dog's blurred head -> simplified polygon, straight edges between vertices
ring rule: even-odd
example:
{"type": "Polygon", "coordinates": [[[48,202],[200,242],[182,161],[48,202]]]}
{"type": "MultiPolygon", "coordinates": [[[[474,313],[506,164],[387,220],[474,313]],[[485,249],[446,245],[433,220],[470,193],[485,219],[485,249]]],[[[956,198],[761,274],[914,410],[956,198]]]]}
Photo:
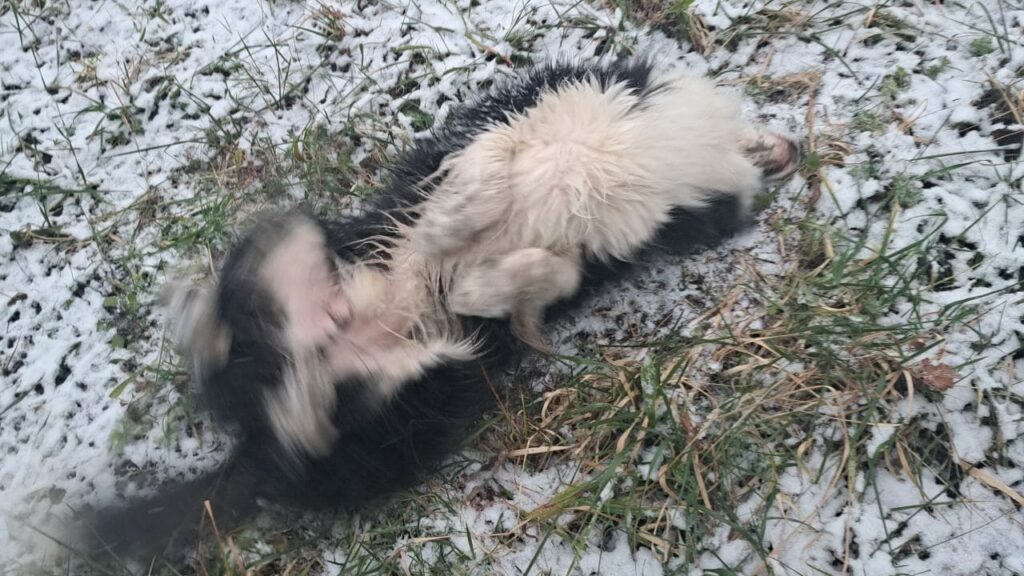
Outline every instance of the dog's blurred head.
{"type": "Polygon", "coordinates": [[[262,216],[229,255],[215,286],[177,282],[166,291],[165,302],[176,321],[175,335],[179,350],[186,358],[209,406],[247,433],[268,435],[292,457],[321,457],[328,454],[341,429],[356,425],[403,385],[439,363],[470,360],[474,353],[472,345],[449,334],[421,331],[422,319],[403,309],[403,301],[416,298],[412,286],[400,285],[382,268],[340,261],[328,246],[324,229],[312,218],[298,210],[262,216]]]}

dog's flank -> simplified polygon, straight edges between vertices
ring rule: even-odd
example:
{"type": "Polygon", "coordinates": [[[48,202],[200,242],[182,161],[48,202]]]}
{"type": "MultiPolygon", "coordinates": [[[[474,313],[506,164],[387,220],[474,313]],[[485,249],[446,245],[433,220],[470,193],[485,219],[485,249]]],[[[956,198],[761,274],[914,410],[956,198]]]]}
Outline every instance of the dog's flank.
{"type": "MultiPolygon", "coordinates": [[[[181,496],[179,520],[195,521],[203,498],[215,499],[227,520],[244,520],[256,498],[303,506],[356,508],[408,485],[439,464],[464,438],[467,427],[495,401],[492,385],[523,356],[519,340],[543,347],[540,331],[543,316],[558,317],[626,268],[623,263],[650,246],[680,252],[715,243],[746,225],[753,195],[767,181],[795,168],[799,150],[785,139],[756,130],[739,120],[735,101],[717,94],[704,80],[658,79],[647,65],[633,63],[597,68],[563,65],[536,68],[450,116],[446,124],[396,162],[389,181],[360,216],[338,222],[294,212],[263,218],[229,255],[214,290],[185,292],[176,302],[184,312],[184,348],[205,401],[219,422],[233,428],[238,445],[223,469],[204,480],[165,489],[181,496]]],[[[166,499],[164,493],[103,514],[102,531],[126,550],[164,537],[175,511],[168,512],[150,531],[121,528],[135,525],[124,516],[166,499]]]]}

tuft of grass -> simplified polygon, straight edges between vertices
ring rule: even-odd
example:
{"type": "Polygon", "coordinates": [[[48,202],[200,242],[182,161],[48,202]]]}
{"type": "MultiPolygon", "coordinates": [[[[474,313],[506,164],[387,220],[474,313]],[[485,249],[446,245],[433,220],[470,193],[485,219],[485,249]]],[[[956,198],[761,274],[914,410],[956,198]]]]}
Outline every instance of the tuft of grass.
{"type": "Polygon", "coordinates": [[[990,36],[981,36],[971,41],[968,47],[968,53],[975,57],[982,57],[996,51],[996,48],[990,36]]]}
{"type": "Polygon", "coordinates": [[[934,80],[943,72],[947,70],[951,65],[950,61],[947,57],[943,56],[942,57],[935,59],[923,69],[925,75],[934,80]]]}
{"type": "Polygon", "coordinates": [[[910,73],[902,67],[897,67],[895,71],[884,76],[880,84],[878,91],[884,97],[890,100],[895,100],[906,90],[910,87],[910,73]]]}
{"type": "Polygon", "coordinates": [[[850,125],[851,129],[860,132],[871,132],[875,133],[884,131],[888,124],[879,116],[877,112],[870,110],[861,110],[854,115],[850,125]]]}
{"type": "Polygon", "coordinates": [[[399,111],[412,119],[412,128],[417,132],[422,132],[428,130],[434,126],[434,118],[421,110],[417,101],[413,100],[408,100],[400,107],[399,111]]]}
{"type": "Polygon", "coordinates": [[[910,207],[915,205],[921,201],[922,197],[922,192],[920,183],[916,180],[904,174],[897,174],[891,180],[887,188],[887,193],[889,200],[901,207],[910,207]]]}
{"type": "Polygon", "coordinates": [[[771,77],[764,75],[754,76],[746,80],[744,87],[745,93],[749,96],[772,102],[788,102],[796,104],[802,104],[809,97],[815,94],[820,87],[821,71],[809,71],[790,74],[779,77],[771,77]]]}
{"type": "Polygon", "coordinates": [[[914,42],[922,31],[906,20],[898,17],[888,10],[881,8],[869,10],[863,27],[873,29],[875,32],[864,39],[864,43],[869,46],[876,44],[886,39],[892,39],[900,43],[908,44],[914,42]]]}
{"type": "Polygon", "coordinates": [[[634,21],[662,31],[671,37],[690,42],[699,53],[706,54],[713,46],[713,40],[709,31],[700,15],[692,9],[694,0],[635,0],[627,1],[619,1],[617,6],[625,13],[630,15],[634,21]]]}

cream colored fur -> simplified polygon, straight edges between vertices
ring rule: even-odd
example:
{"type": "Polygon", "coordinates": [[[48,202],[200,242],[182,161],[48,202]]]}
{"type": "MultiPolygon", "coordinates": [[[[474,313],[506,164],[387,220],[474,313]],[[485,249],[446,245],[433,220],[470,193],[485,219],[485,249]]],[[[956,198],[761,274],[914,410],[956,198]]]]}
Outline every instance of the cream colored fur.
{"type": "Polygon", "coordinates": [[[519,335],[529,341],[539,337],[528,332],[549,304],[574,293],[579,283],[579,262],[585,257],[628,259],[652,237],[675,207],[701,208],[711,192],[734,193],[747,208],[762,185],[762,172],[747,152],[767,137],[741,120],[738,100],[719,91],[707,80],[682,76],[669,80],[663,89],[642,100],[622,84],[603,89],[594,81],[577,82],[543,94],[535,108],[481,134],[464,150],[447,158],[440,171],[442,182],[427,201],[412,233],[413,248],[436,261],[452,284],[451,306],[458,313],[489,317],[511,314],[514,325],[527,331],[519,335]],[[575,272],[560,276],[568,263],[575,272]]]}

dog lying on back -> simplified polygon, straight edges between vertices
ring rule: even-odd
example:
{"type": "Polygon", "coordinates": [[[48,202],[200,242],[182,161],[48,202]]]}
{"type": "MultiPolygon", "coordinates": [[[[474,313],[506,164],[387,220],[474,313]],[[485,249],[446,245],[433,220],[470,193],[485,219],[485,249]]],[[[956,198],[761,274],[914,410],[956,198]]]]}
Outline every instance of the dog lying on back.
{"type": "Polygon", "coordinates": [[[93,544],[119,553],[154,552],[182,522],[195,526],[206,497],[222,530],[255,511],[257,497],[299,506],[355,508],[407,486],[441,462],[493,400],[492,384],[522,356],[522,342],[542,348],[541,324],[546,312],[557,314],[598,286],[642,250],[662,247],[678,253],[714,243],[744,227],[755,195],[769,182],[792,173],[800,162],[799,148],[789,139],[751,127],[740,118],[738,102],[701,79],[658,76],[644,63],[624,63],[598,68],[562,64],[535,68],[452,115],[434,135],[421,141],[394,166],[389,182],[360,217],[332,222],[298,211],[263,217],[229,255],[216,287],[182,289],[173,295],[183,351],[217,420],[234,429],[238,443],[224,468],[188,482],[164,486],[151,498],[101,512],[90,520],[98,535],[93,544]]]}

